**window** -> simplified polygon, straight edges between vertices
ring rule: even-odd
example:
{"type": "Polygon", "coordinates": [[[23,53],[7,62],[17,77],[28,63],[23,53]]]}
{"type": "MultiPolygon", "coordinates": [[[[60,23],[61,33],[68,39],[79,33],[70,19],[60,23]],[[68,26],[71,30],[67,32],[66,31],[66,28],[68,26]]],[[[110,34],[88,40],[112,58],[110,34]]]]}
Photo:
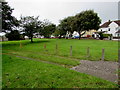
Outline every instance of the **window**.
{"type": "Polygon", "coordinates": [[[120,36],[119,32],[118,34],[118,38],[120,36]]]}

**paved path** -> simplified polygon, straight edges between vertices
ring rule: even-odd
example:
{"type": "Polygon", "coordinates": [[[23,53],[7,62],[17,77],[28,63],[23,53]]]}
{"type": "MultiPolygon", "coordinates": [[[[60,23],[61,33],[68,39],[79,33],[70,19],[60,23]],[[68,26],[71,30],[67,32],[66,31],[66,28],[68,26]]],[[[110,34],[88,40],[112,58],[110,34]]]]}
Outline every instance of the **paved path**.
{"type": "Polygon", "coordinates": [[[118,62],[106,61],[95,61],[81,60],[80,62],[81,64],[75,67],[71,68],[72,69],[77,71],[80,72],[88,74],[99,77],[103,79],[117,83],[118,77],[117,71],[118,69],[118,62]]]}

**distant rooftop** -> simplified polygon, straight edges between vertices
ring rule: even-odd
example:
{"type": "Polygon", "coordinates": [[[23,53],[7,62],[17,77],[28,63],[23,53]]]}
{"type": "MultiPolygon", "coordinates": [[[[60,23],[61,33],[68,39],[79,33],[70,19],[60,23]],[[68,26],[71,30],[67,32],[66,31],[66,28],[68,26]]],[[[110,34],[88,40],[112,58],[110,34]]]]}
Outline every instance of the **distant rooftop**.
{"type": "Polygon", "coordinates": [[[100,26],[100,28],[104,28],[108,27],[110,23],[114,22],[119,25],[117,26],[120,26],[120,20],[115,20],[117,21],[110,21],[106,22],[100,26]]]}

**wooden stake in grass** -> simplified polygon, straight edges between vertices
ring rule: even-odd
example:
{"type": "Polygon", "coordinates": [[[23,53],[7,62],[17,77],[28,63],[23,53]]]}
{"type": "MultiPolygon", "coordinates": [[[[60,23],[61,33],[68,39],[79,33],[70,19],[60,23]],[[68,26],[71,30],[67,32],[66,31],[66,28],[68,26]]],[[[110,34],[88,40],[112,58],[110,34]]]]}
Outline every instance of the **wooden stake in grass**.
{"type": "Polygon", "coordinates": [[[104,53],[105,51],[103,47],[102,52],[102,61],[104,61],[104,53]]]}
{"type": "Polygon", "coordinates": [[[44,48],[46,51],[46,44],[44,44],[44,48]]]}
{"type": "Polygon", "coordinates": [[[70,56],[72,56],[72,46],[70,46],[70,56]]]}
{"type": "Polygon", "coordinates": [[[90,57],[90,48],[88,46],[87,51],[87,57],[90,57]]]}
{"type": "Polygon", "coordinates": [[[20,48],[22,48],[22,43],[20,41],[20,48]]]}
{"type": "Polygon", "coordinates": [[[58,54],[58,45],[56,43],[56,54],[58,54]]]}

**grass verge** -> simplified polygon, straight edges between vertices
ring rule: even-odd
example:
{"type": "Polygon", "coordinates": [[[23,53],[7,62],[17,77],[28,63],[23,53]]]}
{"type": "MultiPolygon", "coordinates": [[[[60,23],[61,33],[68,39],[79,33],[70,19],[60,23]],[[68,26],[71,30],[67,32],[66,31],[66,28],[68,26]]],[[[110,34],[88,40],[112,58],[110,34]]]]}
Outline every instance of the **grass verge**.
{"type": "Polygon", "coordinates": [[[68,69],[60,66],[49,64],[44,63],[40,62],[27,60],[12,56],[8,55],[3,55],[3,61],[2,59],[3,66],[2,70],[3,70],[2,76],[4,77],[2,78],[3,82],[2,84],[3,88],[117,88],[117,86],[111,82],[105,80],[81,73],[71,70],[68,69]]]}

